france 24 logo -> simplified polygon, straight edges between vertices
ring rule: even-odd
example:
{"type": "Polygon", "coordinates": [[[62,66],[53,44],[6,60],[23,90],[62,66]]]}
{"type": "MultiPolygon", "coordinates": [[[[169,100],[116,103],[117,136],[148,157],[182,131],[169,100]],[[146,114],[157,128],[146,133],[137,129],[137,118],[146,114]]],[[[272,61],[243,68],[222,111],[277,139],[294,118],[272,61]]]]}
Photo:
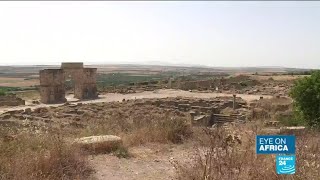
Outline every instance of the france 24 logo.
{"type": "Polygon", "coordinates": [[[295,167],[295,163],[296,159],[295,155],[277,155],[276,158],[276,170],[277,174],[294,174],[296,169],[295,167]]]}

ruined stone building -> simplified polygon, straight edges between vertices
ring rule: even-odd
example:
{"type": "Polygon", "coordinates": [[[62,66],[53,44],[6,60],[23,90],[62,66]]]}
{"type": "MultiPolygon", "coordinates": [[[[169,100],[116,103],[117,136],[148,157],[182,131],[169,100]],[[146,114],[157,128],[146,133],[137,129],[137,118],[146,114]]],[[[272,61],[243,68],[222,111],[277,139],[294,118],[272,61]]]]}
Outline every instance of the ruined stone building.
{"type": "Polygon", "coordinates": [[[40,94],[42,103],[62,103],[66,101],[65,95],[66,91],[65,84],[66,78],[71,78],[73,81],[74,97],[80,99],[86,99],[97,98],[98,96],[97,90],[96,79],[97,68],[84,68],[82,63],[62,63],[61,68],[59,69],[45,69],[40,71],[40,94]]]}

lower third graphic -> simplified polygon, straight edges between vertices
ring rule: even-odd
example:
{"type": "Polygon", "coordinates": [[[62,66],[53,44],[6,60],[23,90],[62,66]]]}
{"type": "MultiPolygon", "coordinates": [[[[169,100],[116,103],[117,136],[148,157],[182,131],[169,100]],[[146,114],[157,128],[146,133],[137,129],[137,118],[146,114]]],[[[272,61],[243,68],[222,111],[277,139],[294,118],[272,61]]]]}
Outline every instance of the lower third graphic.
{"type": "Polygon", "coordinates": [[[276,168],[277,174],[294,174],[295,172],[295,155],[277,155],[276,158],[276,168]]]}

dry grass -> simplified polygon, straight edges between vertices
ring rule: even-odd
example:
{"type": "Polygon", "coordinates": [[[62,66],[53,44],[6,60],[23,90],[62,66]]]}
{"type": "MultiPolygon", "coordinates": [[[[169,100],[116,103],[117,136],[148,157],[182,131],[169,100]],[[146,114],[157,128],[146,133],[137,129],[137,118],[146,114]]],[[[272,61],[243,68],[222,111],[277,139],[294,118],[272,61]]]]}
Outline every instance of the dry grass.
{"type": "Polygon", "coordinates": [[[29,91],[16,92],[17,97],[18,97],[25,100],[35,100],[40,99],[40,94],[38,90],[27,90],[29,91]]]}
{"type": "Polygon", "coordinates": [[[318,179],[320,176],[320,132],[309,132],[302,136],[297,136],[297,166],[296,164],[297,170],[295,174],[290,176],[286,175],[277,175],[275,171],[275,155],[256,155],[255,148],[255,135],[259,133],[259,128],[252,126],[250,128],[241,126],[242,133],[241,140],[241,144],[237,143],[230,143],[226,137],[228,133],[222,129],[218,129],[213,131],[205,130],[205,136],[201,137],[201,139],[205,139],[202,144],[197,147],[198,150],[192,159],[192,162],[187,164],[176,162],[175,164],[178,175],[178,179],[185,180],[214,180],[218,179],[229,180],[236,180],[258,179],[262,180],[285,179],[318,179]]]}
{"type": "Polygon", "coordinates": [[[262,99],[258,101],[257,102],[256,107],[261,108],[269,112],[274,113],[278,111],[282,111],[281,112],[285,111],[289,109],[292,109],[292,100],[289,98],[282,97],[280,98],[262,99]]]}
{"type": "MultiPolygon", "coordinates": [[[[182,143],[194,133],[191,140],[198,143],[197,151],[191,159],[191,163],[183,163],[179,162],[175,164],[179,179],[190,180],[239,179],[317,179],[320,175],[320,133],[310,131],[303,135],[297,137],[297,173],[293,176],[280,176],[275,173],[275,157],[271,155],[255,155],[255,135],[260,133],[262,123],[237,125],[228,129],[219,128],[198,132],[190,126],[190,117],[184,113],[172,110],[167,110],[149,105],[136,105],[129,102],[124,103],[117,103],[82,105],[76,108],[84,113],[77,122],[83,124],[77,128],[69,126],[54,135],[50,134],[36,135],[28,133],[23,133],[5,142],[0,142],[0,179],[87,179],[90,171],[84,155],[78,148],[66,144],[61,136],[61,132],[69,138],[109,134],[120,136],[124,142],[124,146],[112,153],[119,157],[129,157],[128,147],[152,142],[161,143],[182,143]],[[229,137],[230,131],[234,133],[241,141],[229,137]]],[[[72,112],[72,108],[64,106],[61,111],[66,112],[72,112]]],[[[63,118],[58,124],[75,120],[63,118]]],[[[0,129],[0,137],[6,133],[0,129]]],[[[272,110],[272,104],[267,103],[268,107],[272,110]]],[[[50,126],[51,133],[56,132],[50,126]]],[[[59,108],[53,108],[59,113],[59,108]]]]}
{"type": "Polygon", "coordinates": [[[120,136],[123,139],[125,146],[139,145],[150,142],[167,143],[180,143],[191,135],[191,126],[189,117],[185,116],[180,116],[176,115],[172,112],[168,111],[168,112],[160,110],[156,108],[148,109],[151,107],[145,107],[145,109],[142,107],[136,107],[138,111],[131,111],[124,109],[119,109],[112,112],[112,114],[101,119],[92,119],[90,124],[84,129],[79,133],[81,137],[85,136],[100,135],[111,134],[120,136]],[[150,110],[148,113],[143,111],[150,110]]]}
{"type": "Polygon", "coordinates": [[[32,86],[39,85],[39,80],[37,79],[29,79],[13,77],[0,77],[0,86],[13,87],[28,87],[32,86]]]}
{"type": "Polygon", "coordinates": [[[88,175],[91,170],[87,165],[87,163],[83,153],[78,148],[65,143],[62,137],[58,135],[32,135],[28,133],[22,133],[22,134],[9,138],[5,136],[2,142],[0,142],[0,179],[25,180],[41,180],[46,179],[50,180],[71,179],[87,179],[88,175]]]}
{"type": "Polygon", "coordinates": [[[265,76],[261,75],[254,75],[252,76],[251,74],[251,78],[257,80],[261,81],[262,80],[269,80],[269,78],[271,78],[276,81],[291,81],[301,78],[306,77],[311,75],[269,75],[265,76]]]}
{"type": "Polygon", "coordinates": [[[146,122],[144,125],[139,125],[135,126],[133,130],[130,133],[126,134],[124,140],[126,144],[131,145],[138,145],[143,144],[148,142],[171,143],[182,143],[184,139],[190,137],[191,133],[191,126],[187,123],[185,119],[180,117],[171,117],[159,115],[155,116],[151,123],[146,122]]]}
{"type": "Polygon", "coordinates": [[[39,134],[25,132],[17,127],[14,131],[12,128],[8,131],[0,129],[0,137],[4,137],[0,144],[0,179],[30,179],[34,180],[47,179],[87,179],[91,168],[87,166],[85,155],[79,147],[72,146],[66,143],[66,139],[72,139],[75,137],[81,137],[95,135],[102,135],[111,134],[121,136],[125,144],[111,153],[119,157],[130,157],[127,147],[151,142],[166,143],[181,143],[187,138],[191,136],[190,118],[184,115],[173,111],[165,111],[152,107],[147,106],[143,107],[135,107],[135,110],[128,110],[133,107],[126,107],[120,108],[116,105],[112,105],[115,109],[107,112],[103,115],[92,114],[90,111],[85,112],[81,120],[90,122],[84,128],[69,129],[62,129],[50,130],[49,135],[43,131],[39,134]],[[19,134],[14,136],[8,136],[8,134],[19,134]]]}
{"type": "Polygon", "coordinates": [[[283,117],[292,116],[292,111],[293,107],[292,104],[292,100],[289,98],[281,97],[281,98],[261,99],[255,102],[255,104],[251,110],[251,114],[252,113],[250,118],[253,120],[270,119],[275,120],[279,120],[279,118],[283,117]]]}

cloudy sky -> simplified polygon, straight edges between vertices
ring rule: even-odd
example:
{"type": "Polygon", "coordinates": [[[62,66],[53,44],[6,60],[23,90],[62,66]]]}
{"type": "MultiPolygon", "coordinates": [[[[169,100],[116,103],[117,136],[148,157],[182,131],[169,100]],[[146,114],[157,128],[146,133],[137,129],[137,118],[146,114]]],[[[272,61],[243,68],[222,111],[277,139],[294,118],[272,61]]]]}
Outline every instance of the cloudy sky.
{"type": "Polygon", "coordinates": [[[320,2],[237,2],[231,1],[225,2],[118,2],[0,2],[0,65],[53,64],[58,64],[62,61],[82,61],[88,64],[131,63],[192,64],[214,66],[278,66],[312,68],[320,68],[320,2]]]}

